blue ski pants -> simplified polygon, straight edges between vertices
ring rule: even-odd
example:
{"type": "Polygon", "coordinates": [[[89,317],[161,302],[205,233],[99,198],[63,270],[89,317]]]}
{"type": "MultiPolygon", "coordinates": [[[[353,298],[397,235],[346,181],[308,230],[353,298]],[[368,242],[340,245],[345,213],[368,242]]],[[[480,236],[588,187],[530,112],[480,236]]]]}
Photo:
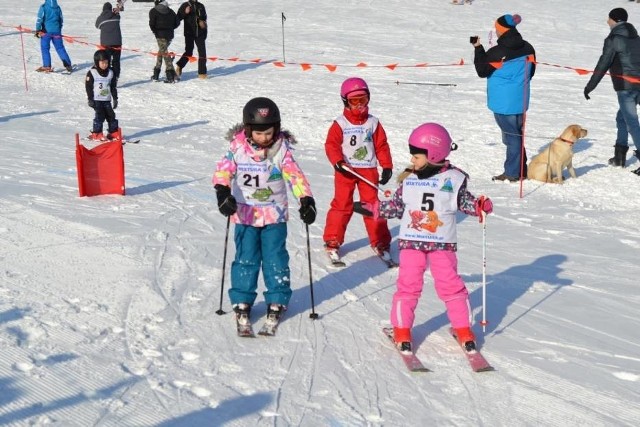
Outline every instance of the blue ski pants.
{"type": "Polygon", "coordinates": [[[236,252],[231,268],[231,287],[228,292],[232,306],[241,303],[254,304],[257,294],[258,277],[261,268],[266,289],[263,295],[267,305],[274,303],[287,306],[291,297],[289,255],[286,248],[287,228],[287,223],[283,222],[262,227],[256,227],[248,225],[235,224],[234,237],[236,252]]]}

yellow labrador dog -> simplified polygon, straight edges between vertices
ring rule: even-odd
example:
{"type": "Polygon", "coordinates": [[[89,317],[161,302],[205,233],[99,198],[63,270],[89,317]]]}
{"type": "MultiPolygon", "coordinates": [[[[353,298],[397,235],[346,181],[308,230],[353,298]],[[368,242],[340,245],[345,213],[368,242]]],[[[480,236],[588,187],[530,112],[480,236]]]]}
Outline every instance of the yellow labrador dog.
{"type": "Polygon", "coordinates": [[[528,179],[536,180],[544,182],[553,182],[562,184],[563,180],[562,171],[567,168],[572,178],[576,178],[576,174],[572,164],[573,152],[573,144],[579,139],[587,136],[587,130],[578,125],[574,124],[568,126],[559,137],[555,138],[542,152],[534,157],[528,167],[528,171],[527,175],[528,179]]]}

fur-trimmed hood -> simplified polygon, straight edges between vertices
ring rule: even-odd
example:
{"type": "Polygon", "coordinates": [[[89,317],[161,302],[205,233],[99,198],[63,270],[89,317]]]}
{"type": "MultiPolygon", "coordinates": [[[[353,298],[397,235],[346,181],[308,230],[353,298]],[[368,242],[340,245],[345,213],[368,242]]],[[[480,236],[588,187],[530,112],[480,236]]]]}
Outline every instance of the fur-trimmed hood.
{"type": "MultiPolygon", "coordinates": [[[[234,140],[236,135],[240,132],[244,132],[244,125],[241,123],[237,123],[229,129],[225,135],[225,139],[230,142],[234,140]]],[[[289,144],[294,145],[298,143],[294,135],[289,131],[285,129],[281,129],[280,134],[275,138],[278,139],[283,138],[288,140],[289,144]]]]}

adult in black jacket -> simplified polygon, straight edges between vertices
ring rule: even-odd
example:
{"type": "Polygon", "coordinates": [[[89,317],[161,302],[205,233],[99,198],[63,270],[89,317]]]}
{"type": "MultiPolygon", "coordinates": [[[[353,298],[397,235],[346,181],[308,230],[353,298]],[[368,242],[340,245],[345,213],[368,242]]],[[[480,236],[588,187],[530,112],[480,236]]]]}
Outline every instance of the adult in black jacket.
{"type": "Polygon", "coordinates": [[[177,13],[179,20],[184,20],[185,51],[176,64],[176,72],[179,78],[183,69],[193,54],[194,43],[198,51],[198,77],[202,79],[207,79],[206,56],[206,49],[205,42],[207,35],[207,17],[204,5],[196,0],[189,0],[181,5],[177,13]]]}
{"type": "MultiPolygon", "coordinates": [[[[625,167],[626,161],[626,155],[629,148],[628,143],[628,137],[630,133],[636,148],[634,153],[640,161],[640,126],[637,109],[637,105],[640,101],[640,38],[634,26],[627,22],[628,16],[627,11],[622,8],[616,8],[610,11],[608,21],[611,31],[604,41],[603,52],[599,59],[592,76],[584,89],[584,97],[589,100],[589,93],[594,90],[607,71],[610,73],[614,89],[617,95],[619,107],[616,117],[617,133],[614,155],[609,161],[610,165],[625,167]]],[[[632,172],[640,176],[640,168],[632,172]]]]}
{"type": "Polygon", "coordinates": [[[120,74],[120,62],[122,43],[122,37],[120,25],[120,13],[123,9],[119,1],[115,9],[110,2],[105,2],[101,13],[97,18],[94,26],[100,30],[100,44],[106,50],[110,57],[111,66],[117,84],[120,74]]]}
{"type": "Polygon", "coordinates": [[[165,63],[166,78],[165,82],[172,83],[176,80],[176,73],[173,64],[173,57],[168,53],[168,48],[174,36],[174,30],[180,24],[176,14],[168,5],[167,0],[155,0],[155,7],[149,11],[149,27],[154,34],[158,45],[158,53],[155,67],[154,67],[152,79],[158,81],[163,59],[165,63]]]}

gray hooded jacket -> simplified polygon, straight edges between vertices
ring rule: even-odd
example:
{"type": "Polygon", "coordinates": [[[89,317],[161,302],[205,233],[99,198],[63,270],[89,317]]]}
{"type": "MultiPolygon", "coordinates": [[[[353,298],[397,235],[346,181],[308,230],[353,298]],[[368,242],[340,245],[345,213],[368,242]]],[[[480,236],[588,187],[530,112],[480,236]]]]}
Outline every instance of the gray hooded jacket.
{"type": "Polygon", "coordinates": [[[119,12],[114,14],[112,4],[106,1],[103,6],[103,10],[96,20],[95,27],[100,30],[100,44],[104,46],[122,46],[122,38],[120,26],[120,20],[121,18],[119,12]]]}

